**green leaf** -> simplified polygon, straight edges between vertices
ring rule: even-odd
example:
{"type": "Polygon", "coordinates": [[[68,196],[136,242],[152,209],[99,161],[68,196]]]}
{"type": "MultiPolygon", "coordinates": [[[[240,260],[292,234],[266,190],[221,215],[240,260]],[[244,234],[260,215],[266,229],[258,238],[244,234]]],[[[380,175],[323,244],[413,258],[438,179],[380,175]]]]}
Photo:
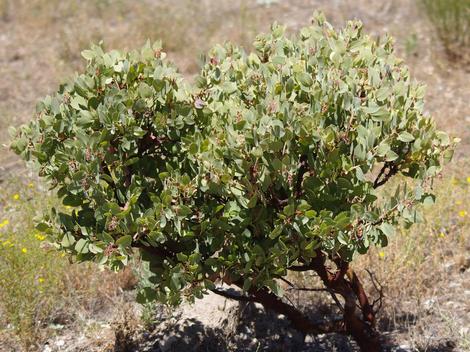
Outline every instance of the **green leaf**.
{"type": "Polygon", "coordinates": [[[106,245],[113,244],[114,242],[114,238],[109,234],[105,232],[102,232],[97,235],[97,236],[99,240],[103,241],[106,245]]]}
{"type": "Polygon", "coordinates": [[[295,211],[295,206],[292,204],[285,206],[283,210],[283,214],[284,214],[289,217],[290,216],[294,215],[295,211]]]}
{"type": "Polygon", "coordinates": [[[43,232],[49,232],[51,230],[51,226],[48,224],[44,222],[39,222],[35,227],[38,231],[43,232]]]}
{"type": "Polygon", "coordinates": [[[193,155],[194,155],[198,152],[199,148],[199,147],[196,143],[192,143],[189,147],[189,153],[193,155]]]}
{"type": "Polygon", "coordinates": [[[243,286],[243,290],[244,292],[248,292],[249,288],[250,289],[252,285],[252,280],[248,278],[244,280],[243,286]]]}
{"type": "Polygon", "coordinates": [[[75,239],[73,235],[69,233],[65,233],[62,239],[61,244],[63,247],[67,248],[73,246],[74,242],[75,244],[75,239]]]}
{"type": "Polygon", "coordinates": [[[227,94],[233,94],[236,90],[237,92],[237,86],[235,82],[224,82],[221,87],[222,87],[222,90],[227,94]]]}
{"type": "Polygon", "coordinates": [[[305,212],[305,216],[306,216],[311,219],[312,218],[314,218],[317,214],[318,213],[314,210],[309,210],[305,212]]]}
{"type": "Polygon", "coordinates": [[[73,108],[77,110],[86,109],[88,105],[87,101],[81,96],[77,95],[72,99],[70,104],[73,108]]]}
{"type": "Polygon", "coordinates": [[[415,140],[414,136],[408,132],[406,131],[404,131],[399,134],[398,139],[399,140],[403,142],[411,142],[415,140]]]}
{"type": "Polygon", "coordinates": [[[143,82],[142,81],[139,85],[138,90],[139,95],[144,98],[148,98],[152,96],[153,94],[153,89],[147,84],[143,82]]]}
{"type": "Polygon", "coordinates": [[[131,246],[133,240],[131,235],[125,235],[116,240],[116,245],[117,245],[123,248],[127,248],[127,247],[131,246]]]}
{"type": "Polygon", "coordinates": [[[340,189],[347,190],[352,188],[352,184],[351,183],[348,179],[340,177],[340,178],[337,179],[337,183],[340,189]]]}
{"type": "Polygon", "coordinates": [[[100,247],[92,243],[90,243],[88,247],[89,251],[94,254],[96,254],[103,253],[103,249],[100,247]]]}
{"type": "Polygon", "coordinates": [[[366,180],[365,176],[361,168],[362,167],[356,167],[355,171],[356,173],[356,178],[360,181],[365,182],[366,180]]]}
{"type": "Polygon", "coordinates": [[[188,215],[192,214],[192,209],[185,205],[179,205],[177,212],[178,215],[184,217],[188,216],[188,215]]]}
{"type": "Polygon", "coordinates": [[[88,246],[89,242],[86,240],[82,238],[77,241],[75,245],[75,250],[78,252],[76,253],[85,254],[89,252],[89,248],[88,246]]]}
{"type": "Polygon", "coordinates": [[[83,50],[81,53],[82,57],[86,59],[87,60],[92,60],[95,56],[95,55],[94,51],[90,50],[83,50]]]}
{"type": "Polygon", "coordinates": [[[379,227],[382,232],[387,236],[389,237],[394,235],[395,231],[395,227],[392,225],[386,222],[383,222],[379,227]]]}
{"type": "Polygon", "coordinates": [[[77,195],[67,195],[62,201],[63,205],[68,206],[74,207],[81,206],[83,202],[83,198],[77,195]]]}
{"type": "Polygon", "coordinates": [[[281,297],[283,296],[284,292],[283,290],[277,282],[273,280],[271,280],[266,283],[266,284],[276,296],[281,297]]]}
{"type": "Polygon", "coordinates": [[[274,239],[278,237],[282,232],[283,228],[282,226],[278,225],[273,229],[269,235],[269,238],[274,239]]]}
{"type": "Polygon", "coordinates": [[[271,162],[271,164],[274,170],[276,171],[280,171],[282,168],[282,163],[278,158],[274,158],[271,162]]]}
{"type": "Polygon", "coordinates": [[[390,145],[384,142],[383,142],[378,146],[377,150],[377,154],[380,156],[385,156],[390,150],[390,145]]]}
{"type": "Polygon", "coordinates": [[[258,198],[257,194],[255,193],[250,199],[247,204],[247,207],[250,208],[254,208],[256,206],[258,198]]]}
{"type": "Polygon", "coordinates": [[[309,74],[305,72],[297,72],[295,76],[298,82],[303,86],[307,87],[311,87],[313,84],[313,80],[310,74],[309,74]]]}
{"type": "Polygon", "coordinates": [[[180,252],[181,253],[177,253],[176,256],[179,261],[184,263],[185,262],[188,260],[188,256],[180,252]]]}
{"type": "Polygon", "coordinates": [[[171,288],[172,288],[177,291],[181,288],[181,286],[179,278],[179,274],[175,273],[173,274],[172,275],[170,280],[171,284],[171,288]]]}
{"type": "Polygon", "coordinates": [[[422,197],[422,204],[426,207],[428,207],[434,204],[435,204],[435,196],[431,194],[426,194],[426,195],[422,197]]]}
{"type": "Polygon", "coordinates": [[[398,154],[391,150],[387,151],[385,160],[389,162],[393,161],[399,158],[398,154]]]}

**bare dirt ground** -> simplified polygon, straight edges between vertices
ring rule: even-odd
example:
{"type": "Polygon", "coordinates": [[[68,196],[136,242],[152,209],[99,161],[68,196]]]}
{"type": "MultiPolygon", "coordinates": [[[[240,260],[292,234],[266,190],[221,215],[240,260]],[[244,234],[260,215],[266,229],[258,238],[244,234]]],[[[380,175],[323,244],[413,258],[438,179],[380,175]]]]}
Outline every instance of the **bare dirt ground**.
{"type": "MultiPolygon", "coordinates": [[[[147,0],[134,7],[128,5],[110,15],[100,13],[75,14],[66,11],[62,2],[33,1],[29,7],[24,1],[9,1],[0,21],[0,95],[0,143],[7,143],[7,125],[17,125],[31,119],[37,99],[55,90],[58,84],[82,65],[78,54],[89,42],[104,38],[111,48],[129,49],[141,45],[146,37],[162,36],[170,57],[190,79],[197,71],[198,54],[224,38],[247,44],[258,30],[267,30],[271,22],[275,20],[295,30],[307,24],[314,10],[322,10],[333,25],[340,26],[348,19],[358,18],[364,22],[365,30],[375,36],[387,33],[395,37],[397,50],[410,67],[413,77],[427,84],[427,108],[441,128],[462,139],[456,154],[456,167],[450,172],[465,177],[470,174],[470,109],[470,69],[447,61],[433,28],[414,0],[360,0],[356,1],[326,0],[280,0],[269,6],[260,5],[253,1],[201,1],[196,5],[187,1],[153,1],[147,0]],[[162,9],[169,11],[162,15],[162,9]]],[[[354,343],[341,336],[322,336],[304,339],[291,329],[286,321],[264,313],[259,307],[242,305],[211,295],[193,306],[186,305],[172,312],[158,306],[152,324],[144,327],[139,319],[142,308],[132,303],[133,297],[129,295],[126,308],[90,321],[72,329],[62,328],[39,348],[44,351],[322,351],[355,351],[354,343]]],[[[395,351],[470,351],[470,241],[468,233],[463,233],[460,242],[442,254],[441,270],[435,274],[436,281],[426,280],[420,282],[422,295],[405,298],[400,293],[400,283],[392,282],[384,303],[389,306],[380,317],[379,326],[387,340],[387,350],[395,351]]],[[[0,183],[13,175],[26,174],[26,169],[6,147],[0,150],[0,183]]],[[[308,309],[313,301],[328,302],[329,297],[306,295],[292,295],[299,305],[308,309]]],[[[0,338],[0,351],[16,351],[16,346],[0,338]]],[[[380,261],[375,263],[380,280],[387,281],[386,273],[380,276],[380,261]]],[[[323,310],[322,305],[311,314],[336,313],[323,310]]],[[[403,278],[403,287],[411,282],[418,282],[410,278],[403,278]]],[[[106,1],[109,6],[127,1],[106,1]]],[[[89,7],[77,5],[80,11],[89,7]]]]}

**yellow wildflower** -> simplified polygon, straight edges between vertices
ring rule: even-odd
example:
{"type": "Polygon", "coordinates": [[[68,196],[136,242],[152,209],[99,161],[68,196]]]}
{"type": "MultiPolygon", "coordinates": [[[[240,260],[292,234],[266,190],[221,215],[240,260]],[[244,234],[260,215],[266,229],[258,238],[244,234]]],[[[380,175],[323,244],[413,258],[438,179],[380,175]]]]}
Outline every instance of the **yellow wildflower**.
{"type": "Polygon", "coordinates": [[[442,232],[441,233],[440,232],[438,236],[441,238],[445,238],[446,235],[442,232]]]}
{"type": "Polygon", "coordinates": [[[457,181],[459,180],[453,177],[452,178],[451,183],[453,184],[451,185],[455,185],[454,186],[458,184],[459,182],[457,181]]]}
{"type": "Polygon", "coordinates": [[[42,277],[39,277],[38,280],[39,283],[42,283],[46,280],[42,277]]]}
{"type": "Polygon", "coordinates": [[[20,196],[17,192],[16,194],[14,194],[12,198],[15,200],[19,200],[20,196]]]}
{"type": "Polygon", "coordinates": [[[25,254],[26,252],[27,254],[27,249],[26,248],[22,248],[21,251],[21,252],[25,254]]]}
{"type": "Polygon", "coordinates": [[[0,223],[0,228],[1,228],[9,224],[9,220],[7,219],[5,220],[4,221],[0,223]]]}
{"type": "Polygon", "coordinates": [[[454,203],[457,205],[461,205],[462,204],[462,200],[458,200],[454,203]]]}
{"type": "Polygon", "coordinates": [[[466,178],[468,184],[469,183],[470,183],[470,176],[466,178]]]}
{"type": "Polygon", "coordinates": [[[28,185],[29,188],[33,188],[34,187],[34,183],[30,182],[28,185]]]}
{"type": "Polygon", "coordinates": [[[458,212],[458,215],[463,218],[464,217],[466,217],[468,213],[466,212],[468,211],[462,210],[458,212]]]}
{"type": "Polygon", "coordinates": [[[68,205],[67,206],[66,204],[65,209],[70,210],[72,207],[68,205]]]}
{"type": "Polygon", "coordinates": [[[46,236],[39,233],[37,233],[36,235],[35,233],[35,238],[40,241],[44,241],[46,237],[46,236]]]}
{"type": "Polygon", "coordinates": [[[378,253],[379,257],[380,258],[384,258],[385,257],[385,253],[382,251],[381,251],[378,253]]]}

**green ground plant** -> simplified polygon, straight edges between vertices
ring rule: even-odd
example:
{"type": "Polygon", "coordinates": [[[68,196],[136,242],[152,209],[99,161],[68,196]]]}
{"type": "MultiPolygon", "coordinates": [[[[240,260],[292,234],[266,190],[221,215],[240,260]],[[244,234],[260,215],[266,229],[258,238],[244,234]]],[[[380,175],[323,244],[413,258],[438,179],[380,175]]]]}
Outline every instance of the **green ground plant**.
{"type": "Polygon", "coordinates": [[[449,57],[453,60],[462,61],[466,63],[470,63],[470,0],[421,0],[422,3],[429,17],[436,29],[439,37],[449,57]]]}
{"type": "Polygon", "coordinates": [[[258,36],[254,44],[256,52],[249,54],[230,44],[211,49],[195,85],[188,85],[167,58],[159,42],[129,53],[105,52],[98,45],[82,53],[88,64],[86,70],[39,104],[35,120],[16,131],[11,148],[25,159],[37,162],[40,174],[53,184],[69,213],[55,207],[37,227],[80,261],[94,261],[117,270],[126,266],[140,253],[143,261],[140,300],[178,304],[184,299],[201,298],[208,290],[237,300],[261,302],[265,307],[286,315],[302,333],[342,332],[352,335],[364,351],[379,351],[379,340],[374,330],[374,308],[348,263],[374,246],[386,246],[397,224],[408,226],[421,220],[418,204],[433,204],[432,181],[452,154],[455,142],[423,115],[424,87],[411,81],[407,68],[394,56],[391,39],[385,37],[376,42],[363,33],[361,22],[349,22],[343,30],[337,31],[319,15],[293,38],[286,37],[283,26],[274,25],[270,33],[258,36]],[[290,271],[314,271],[328,289],[344,298],[343,322],[313,323],[293,306],[281,300],[280,283],[290,271]],[[234,295],[215,287],[222,282],[239,286],[244,294],[234,295]],[[397,185],[390,181],[398,173],[409,180],[397,185]],[[360,306],[362,317],[356,316],[356,303],[360,306]]]}
{"type": "MultiPolygon", "coordinates": [[[[59,205],[56,198],[43,189],[40,183],[34,182],[25,183],[14,179],[1,185],[0,208],[0,335],[10,337],[21,345],[25,351],[35,350],[41,342],[57,333],[56,327],[67,325],[71,327],[77,326],[97,309],[103,305],[103,301],[113,298],[118,292],[118,287],[124,287],[124,282],[119,277],[103,282],[110,273],[97,271],[97,266],[88,264],[71,264],[65,253],[60,253],[45,233],[36,229],[34,219],[42,209],[59,205]]],[[[71,212],[70,207],[64,207],[62,211],[71,212]]]]}
{"type": "Polygon", "coordinates": [[[64,259],[64,255],[57,252],[52,246],[47,244],[47,236],[34,228],[32,219],[35,214],[35,207],[39,204],[35,184],[31,183],[22,189],[15,188],[18,193],[9,192],[2,198],[2,216],[0,228],[0,310],[3,314],[1,321],[3,330],[8,324],[18,337],[26,349],[32,346],[41,334],[41,330],[60,309],[58,304],[61,300],[62,289],[61,280],[61,275],[67,271],[68,262],[64,259]],[[18,217],[19,213],[25,217],[18,217]]]}

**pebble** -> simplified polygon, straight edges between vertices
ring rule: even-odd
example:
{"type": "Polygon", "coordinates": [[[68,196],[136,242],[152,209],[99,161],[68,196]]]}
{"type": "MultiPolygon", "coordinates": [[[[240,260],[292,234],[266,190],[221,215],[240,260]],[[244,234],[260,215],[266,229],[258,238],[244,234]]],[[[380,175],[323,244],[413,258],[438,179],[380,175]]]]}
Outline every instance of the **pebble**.
{"type": "Polygon", "coordinates": [[[423,307],[427,310],[431,309],[434,305],[436,302],[436,300],[434,299],[428,299],[423,302],[423,307]]]}

